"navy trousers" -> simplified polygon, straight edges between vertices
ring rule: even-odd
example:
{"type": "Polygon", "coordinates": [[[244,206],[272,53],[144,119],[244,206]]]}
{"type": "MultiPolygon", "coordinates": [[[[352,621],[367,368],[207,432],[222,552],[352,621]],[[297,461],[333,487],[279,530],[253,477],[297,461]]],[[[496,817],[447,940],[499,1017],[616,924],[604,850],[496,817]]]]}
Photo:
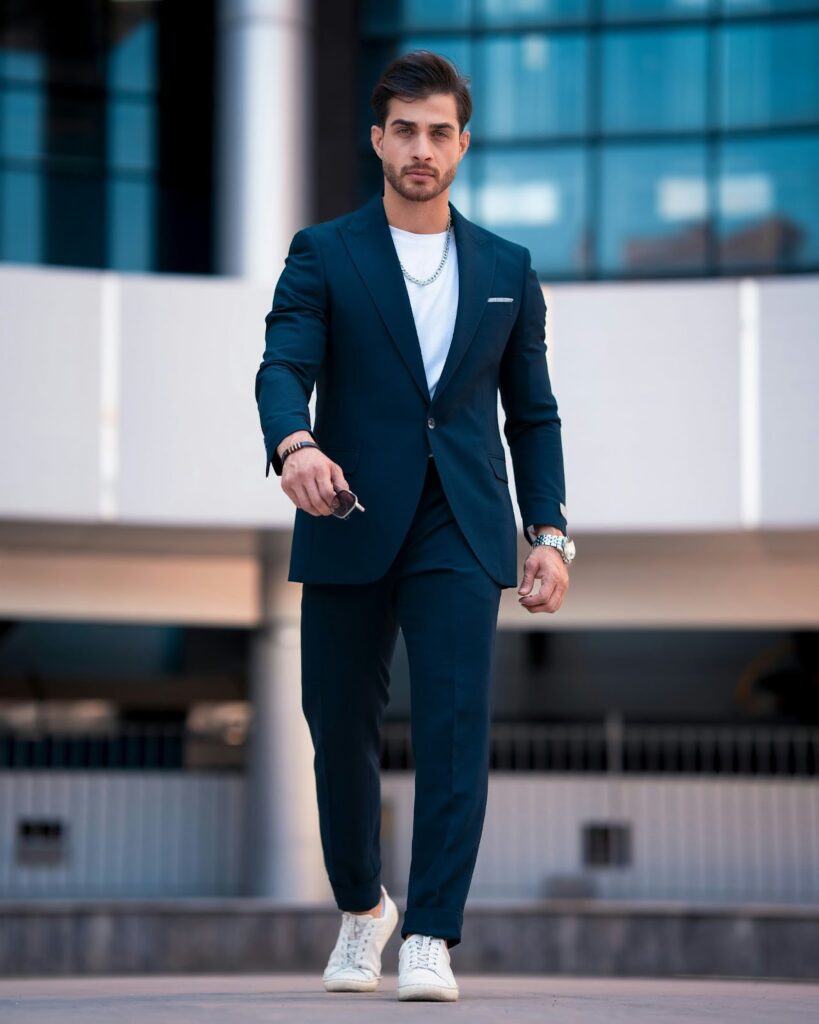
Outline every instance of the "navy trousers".
{"type": "Polygon", "coordinates": [[[384,577],[366,584],[302,584],[301,619],[302,707],[312,735],[321,839],[325,865],[338,909],[361,912],[378,905],[381,895],[380,829],[381,825],[380,749],[383,713],[389,699],[390,670],[399,626],[406,644],[410,674],[412,748],[415,761],[415,790],[410,874],[401,937],[415,932],[446,938],[448,948],[460,943],[464,908],[478,852],[487,800],[493,666],[500,587],[479,563],[458,526],[445,496],[434,458],[429,458],[424,488],[406,539],[384,577]]]}

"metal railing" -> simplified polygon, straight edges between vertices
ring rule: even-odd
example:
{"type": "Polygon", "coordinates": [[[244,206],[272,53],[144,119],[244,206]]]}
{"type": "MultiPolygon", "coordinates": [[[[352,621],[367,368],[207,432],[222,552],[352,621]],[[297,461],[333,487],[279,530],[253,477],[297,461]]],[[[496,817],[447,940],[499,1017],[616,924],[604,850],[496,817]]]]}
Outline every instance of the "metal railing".
{"type": "MultiPolygon", "coordinates": [[[[608,721],[573,724],[492,723],[490,769],[495,771],[648,774],[817,777],[819,773],[819,727],[696,724],[674,725],[629,724],[613,716],[608,721]]],[[[407,770],[414,766],[409,722],[385,723],[382,762],[384,769],[407,770]]]]}

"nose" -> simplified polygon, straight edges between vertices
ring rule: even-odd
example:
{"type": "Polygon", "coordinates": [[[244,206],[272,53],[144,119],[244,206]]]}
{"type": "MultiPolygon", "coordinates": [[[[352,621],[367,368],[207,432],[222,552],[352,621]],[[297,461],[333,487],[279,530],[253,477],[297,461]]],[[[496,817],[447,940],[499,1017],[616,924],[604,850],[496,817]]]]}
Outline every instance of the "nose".
{"type": "Polygon", "coordinates": [[[431,145],[424,133],[420,133],[415,136],[415,144],[412,151],[413,159],[418,163],[422,163],[428,160],[432,153],[431,145]]]}

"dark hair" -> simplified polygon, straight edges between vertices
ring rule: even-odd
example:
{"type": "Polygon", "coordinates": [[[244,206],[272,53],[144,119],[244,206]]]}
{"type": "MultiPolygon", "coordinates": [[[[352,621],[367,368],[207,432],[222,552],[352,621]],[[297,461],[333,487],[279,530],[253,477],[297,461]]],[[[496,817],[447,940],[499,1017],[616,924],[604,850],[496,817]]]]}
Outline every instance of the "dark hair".
{"type": "Polygon", "coordinates": [[[419,49],[411,51],[393,59],[383,72],[371,95],[370,103],[378,124],[384,130],[386,123],[390,98],[395,97],[408,100],[425,98],[432,94],[451,94],[455,97],[460,133],[472,116],[472,99],[468,87],[469,77],[462,75],[450,60],[430,50],[419,49]]]}

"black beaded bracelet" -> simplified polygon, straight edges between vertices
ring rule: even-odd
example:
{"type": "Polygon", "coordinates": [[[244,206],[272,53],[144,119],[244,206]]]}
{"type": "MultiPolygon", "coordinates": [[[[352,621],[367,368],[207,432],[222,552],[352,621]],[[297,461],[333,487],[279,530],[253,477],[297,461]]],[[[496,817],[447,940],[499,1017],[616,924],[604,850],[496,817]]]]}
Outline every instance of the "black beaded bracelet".
{"type": "Polygon", "coordinates": [[[305,447],[315,447],[320,449],[320,446],[314,441],[310,441],[300,440],[293,443],[286,448],[282,454],[281,457],[282,466],[289,455],[300,448],[305,447]]]}

